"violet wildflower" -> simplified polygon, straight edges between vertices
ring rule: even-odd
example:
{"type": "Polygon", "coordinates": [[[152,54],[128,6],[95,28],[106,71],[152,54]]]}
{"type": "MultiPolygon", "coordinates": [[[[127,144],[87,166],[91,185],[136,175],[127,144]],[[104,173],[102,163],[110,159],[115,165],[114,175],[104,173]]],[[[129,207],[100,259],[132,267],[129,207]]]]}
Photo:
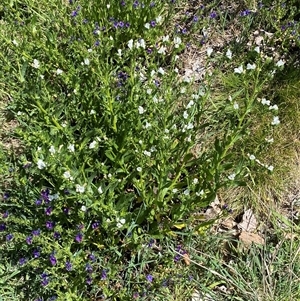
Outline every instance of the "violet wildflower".
{"type": "Polygon", "coordinates": [[[88,265],[87,263],[85,269],[88,273],[92,273],[93,271],[93,270],[92,266],[88,263],[88,265]]]}
{"type": "Polygon", "coordinates": [[[95,255],[92,253],[90,254],[89,255],[89,260],[93,261],[93,263],[96,259],[95,255]]]}
{"type": "Polygon", "coordinates": [[[100,43],[98,39],[94,44],[96,47],[100,45],[100,43]]]}
{"type": "Polygon", "coordinates": [[[33,257],[36,259],[40,257],[40,251],[36,249],[33,251],[33,257]]]}
{"type": "Polygon", "coordinates": [[[49,203],[50,200],[49,197],[50,192],[48,188],[46,190],[42,190],[41,193],[41,195],[42,199],[46,202],[44,203],[49,203]]]}
{"type": "Polygon", "coordinates": [[[135,299],[139,298],[139,296],[140,296],[138,292],[135,292],[133,295],[134,300],[135,299]]]}
{"type": "Polygon", "coordinates": [[[9,212],[7,211],[5,213],[4,212],[2,216],[4,219],[7,218],[9,216],[9,212]]]}
{"type": "Polygon", "coordinates": [[[128,22],[126,22],[125,25],[126,28],[129,28],[130,27],[130,23],[128,22]]]}
{"type": "Polygon", "coordinates": [[[20,266],[24,265],[27,261],[27,259],[25,258],[20,258],[19,260],[19,264],[20,266]]]}
{"type": "Polygon", "coordinates": [[[6,241],[11,241],[13,238],[13,234],[7,234],[6,237],[6,241]]]}
{"type": "Polygon", "coordinates": [[[150,249],[152,247],[155,241],[152,237],[149,241],[148,246],[150,249]]]}
{"type": "Polygon", "coordinates": [[[0,232],[2,232],[6,230],[6,225],[2,223],[1,225],[0,223],[0,232]]]}
{"type": "Polygon", "coordinates": [[[39,206],[40,205],[42,204],[42,200],[38,199],[35,201],[35,205],[39,206]]]}
{"type": "Polygon", "coordinates": [[[86,279],[86,283],[89,285],[92,283],[92,279],[89,275],[86,279]]]}
{"type": "Polygon", "coordinates": [[[70,209],[66,207],[64,209],[63,207],[63,212],[67,215],[71,214],[70,213],[70,209]]]}
{"type": "Polygon", "coordinates": [[[100,223],[101,222],[97,221],[93,223],[92,224],[92,229],[94,230],[98,228],[99,228],[100,223]]]}
{"type": "Polygon", "coordinates": [[[83,235],[80,231],[75,237],[75,241],[79,243],[81,242],[83,238],[83,235]]]}
{"type": "Polygon", "coordinates": [[[51,216],[52,211],[52,207],[47,207],[45,210],[45,214],[49,216],[50,214],[51,216]]]}
{"type": "Polygon", "coordinates": [[[250,10],[246,9],[246,10],[241,12],[240,15],[240,16],[244,17],[249,15],[251,12],[250,10]]]}
{"type": "Polygon", "coordinates": [[[32,244],[32,236],[28,236],[27,238],[26,236],[26,242],[28,245],[32,244]]]}
{"type": "Polygon", "coordinates": [[[7,200],[9,197],[9,193],[5,192],[7,193],[4,193],[3,198],[5,200],[7,200]]]}
{"type": "Polygon", "coordinates": [[[72,265],[70,261],[67,261],[65,265],[67,271],[71,271],[72,269],[72,265]]]}
{"type": "Polygon", "coordinates": [[[47,273],[42,273],[41,277],[42,279],[42,283],[41,281],[42,286],[47,286],[49,284],[49,280],[48,275],[47,273]]]}
{"type": "Polygon", "coordinates": [[[155,19],[154,21],[153,19],[150,23],[151,27],[155,27],[156,23],[155,19]]]}
{"type": "Polygon", "coordinates": [[[126,2],[122,0],[121,3],[120,1],[121,6],[125,6],[126,4],[126,2]]]}
{"type": "Polygon", "coordinates": [[[52,266],[55,266],[57,262],[57,260],[54,254],[55,253],[52,253],[49,258],[50,262],[52,266]]]}
{"type": "Polygon", "coordinates": [[[155,6],[155,2],[151,2],[150,5],[150,7],[154,7],[155,6]]]}
{"type": "Polygon", "coordinates": [[[217,13],[214,11],[213,10],[210,14],[210,18],[211,18],[213,19],[217,17],[217,13]]]}
{"type": "Polygon", "coordinates": [[[133,2],[133,7],[136,8],[137,8],[139,4],[140,3],[136,0],[133,2]]]}
{"type": "Polygon", "coordinates": [[[146,277],[146,280],[151,283],[153,281],[154,277],[150,274],[149,273],[146,277]]]}
{"type": "Polygon", "coordinates": [[[40,229],[36,229],[38,230],[33,230],[32,233],[33,236],[39,236],[41,231],[40,229]]]}
{"type": "Polygon", "coordinates": [[[123,21],[119,21],[118,24],[119,27],[122,28],[123,28],[125,24],[124,23],[123,21]]]}
{"type": "Polygon", "coordinates": [[[59,232],[55,231],[53,234],[54,239],[58,240],[61,236],[59,232]]]}
{"type": "Polygon", "coordinates": [[[46,221],[46,227],[48,230],[52,230],[54,228],[55,224],[55,222],[51,221],[46,221]]]}
{"type": "Polygon", "coordinates": [[[194,23],[198,22],[199,18],[198,16],[194,16],[193,18],[193,22],[196,22],[194,23]]]}
{"type": "Polygon", "coordinates": [[[101,280],[106,280],[107,278],[107,270],[103,269],[105,270],[102,270],[101,276],[101,280]]]}

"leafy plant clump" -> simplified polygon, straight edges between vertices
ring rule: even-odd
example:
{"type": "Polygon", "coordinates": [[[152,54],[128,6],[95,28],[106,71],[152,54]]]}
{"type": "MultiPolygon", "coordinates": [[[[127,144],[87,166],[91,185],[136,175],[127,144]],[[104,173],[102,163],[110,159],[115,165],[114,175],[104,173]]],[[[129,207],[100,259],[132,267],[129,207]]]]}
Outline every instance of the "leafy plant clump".
{"type": "MultiPolygon", "coordinates": [[[[165,33],[181,6],[173,1],[145,1],[112,2],[54,1],[48,4],[38,1],[4,1],[1,17],[5,31],[1,31],[1,55],[4,66],[1,72],[1,93],[9,102],[8,108],[20,125],[15,132],[22,146],[22,155],[15,157],[9,151],[0,155],[5,159],[1,165],[3,178],[0,229],[2,239],[1,258],[12,266],[19,299],[35,300],[85,300],[102,297],[114,300],[129,300],[164,295],[175,289],[175,283],[169,282],[168,290],[161,289],[161,283],[171,278],[155,265],[155,261],[167,270],[174,265],[174,253],[171,248],[155,246],[156,239],[167,247],[176,228],[198,229],[204,225],[195,220],[195,214],[213,202],[220,188],[244,185],[252,166],[257,163],[265,172],[273,172],[273,165],[263,163],[256,158],[257,154],[243,145],[237,157],[233,151],[239,140],[252,136],[249,129],[256,114],[264,114],[267,126],[257,141],[267,147],[270,132],[280,123],[277,105],[264,98],[263,91],[267,81],[285,64],[282,60],[274,61],[265,57],[253,46],[246,57],[232,60],[232,48],[228,47],[223,54],[211,56],[212,50],[207,51],[208,59],[232,72],[215,71],[207,74],[199,85],[193,77],[183,76],[180,56],[186,47],[184,34],[176,28],[165,33]],[[228,100],[220,102],[212,93],[214,76],[230,81],[228,100]]],[[[217,13],[209,9],[205,21],[193,20],[201,26],[214,24],[217,13]]],[[[183,269],[185,282],[190,281],[187,272],[183,269]]]]}

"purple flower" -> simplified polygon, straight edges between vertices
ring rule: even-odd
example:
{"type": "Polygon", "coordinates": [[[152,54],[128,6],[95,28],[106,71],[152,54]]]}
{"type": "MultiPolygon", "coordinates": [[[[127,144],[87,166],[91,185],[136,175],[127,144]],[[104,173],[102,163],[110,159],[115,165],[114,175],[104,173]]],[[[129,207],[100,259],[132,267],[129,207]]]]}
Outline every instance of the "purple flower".
{"type": "Polygon", "coordinates": [[[150,249],[152,247],[155,241],[152,237],[149,241],[148,246],[150,249]]]}
{"type": "Polygon", "coordinates": [[[125,6],[126,5],[125,1],[121,0],[123,1],[120,2],[121,6],[125,6]]]}
{"type": "Polygon", "coordinates": [[[89,275],[86,279],[86,283],[89,285],[92,283],[92,279],[89,275]]]}
{"type": "Polygon", "coordinates": [[[107,270],[103,269],[105,270],[102,270],[101,276],[101,280],[106,280],[107,278],[107,270]]]}
{"type": "Polygon", "coordinates": [[[155,2],[151,2],[150,5],[150,7],[154,7],[155,6],[155,2]]]}
{"type": "Polygon", "coordinates": [[[156,23],[155,19],[154,21],[153,19],[150,23],[151,27],[155,27],[156,23]]]}
{"type": "Polygon", "coordinates": [[[52,207],[47,207],[45,210],[45,214],[49,216],[52,212],[52,207]]]}
{"type": "Polygon", "coordinates": [[[245,17],[243,16],[247,16],[252,12],[250,10],[246,9],[246,10],[241,12],[240,15],[240,16],[245,17]]]}
{"type": "Polygon", "coordinates": [[[0,223],[0,232],[2,232],[6,230],[6,225],[2,223],[1,225],[0,223]]]}
{"type": "Polygon", "coordinates": [[[67,215],[71,214],[70,213],[70,209],[66,207],[67,208],[63,208],[63,212],[67,215]]]}
{"type": "Polygon", "coordinates": [[[55,224],[55,222],[51,221],[46,221],[46,227],[48,230],[52,230],[54,228],[55,224]]]}
{"type": "Polygon", "coordinates": [[[36,249],[33,251],[33,256],[35,259],[40,257],[40,251],[36,249]]]}
{"type": "Polygon", "coordinates": [[[135,299],[139,298],[139,296],[140,296],[138,292],[135,292],[133,295],[134,300],[135,299]]]}
{"type": "Polygon", "coordinates": [[[41,193],[41,195],[42,199],[46,202],[44,203],[49,203],[50,200],[49,197],[50,192],[48,188],[46,190],[42,190],[41,193]]]}
{"type": "Polygon", "coordinates": [[[37,205],[38,206],[42,204],[42,200],[38,199],[35,201],[36,206],[37,205]]]}
{"type": "Polygon", "coordinates": [[[24,265],[27,261],[27,259],[25,258],[20,258],[19,261],[20,266],[24,265]]]}
{"type": "Polygon", "coordinates": [[[74,11],[72,11],[71,15],[72,17],[76,17],[78,15],[78,11],[76,10],[74,11]]]}
{"type": "Polygon", "coordinates": [[[153,281],[154,277],[150,274],[149,273],[146,277],[146,280],[151,283],[153,281]]]}
{"type": "Polygon", "coordinates": [[[183,33],[181,34],[186,34],[187,33],[187,29],[185,28],[184,29],[183,28],[181,32],[183,33]]]}
{"type": "Polygon", "coordinates": [[[52,253],[49,258],[50,262],[52,266],[55,266],[57,262],[57,260],[54,254],[55,253],[52,253]]]}
{"type": "Polygon", "coordinates": [[[72,269],[72,265],[70,261],[67,261],[65,265],[67,271],[71,271],[72,269]]]}
{"type": "Polygon", "coordinates": [[[100,45],[100,43],[98,39],[94,44],[96,47],[100,45]]]}
{"type": "Polygon", "coordinates": [[[89,259],[94,262],[96,259],[95,255],[92,253],[90,254],[89,255],[89,259]]]}
{"type": "Polygon", "coordinates": [[[138,7],[139,3],[137,0],[135,0],[133,4],[133,7],[136,8],[138,7]]]}
{"type": "Polygon", "coordinates": [[[69,195],[70,193],[68,189],[64,189],[64,193],[65,195],[69,195]]]}
{"type": "Polygon", "coordinates": [[[26,242],[28,245],[32,244],[32,236],[28,236],[27,238],[26,236],[26,242]]]}
{"type": "Polygon", "coordinates": [[[59,232],[55,231],[53,234],[54,239],[58,240],[61,236],[59,232]]]}
{"type": "Polygon", "coordinates": [[[99,228],[100,223],[101,222],[97,221],[93,223],[92,224],[92,229],[94,230],[98,228],[99,228]]]}
{"type": "Polygon", "coordinates": [[[125,24],[123,23],[125,22],[122,21],[118,22],[118,26],[121,28],[123,28],[125,24]]]}
{"type": "Polygon", "coordinates": [[[80,243],[81,242],[83,238],[83,235],[80,231],[75,237],[76,242],[80,243]]]}
{"type": "Polygon", "coordinates": [[[80,230],[82,230],[84,228],[84,224],[80,224],[76,227],[80,230]]]}
{"type": "Polygon", "coordinates": [[[9,193],[4,193],[3,198],[5,200],[7,200],[9,197],[9,193]]]}
{"type": "Polygon", "coordinates": [[[193,22],[198,22],[199,18],[198,16],[194,16],[193,18],[193,22]]]}
{"type": "Polygon", "coordinates": [[[126,22],[125,25],[126,28],[129,28],[130,27],[130,23],[128,22],[126,22]]]}
{"type": "Polygon", "coordinates": [[[47,274],[45,273],[44,273],[40,276],[42,277],[42,281],[41,282],[42,286],[47,286],[49,283],[49,279],[47,274]]]}
{"type": "Polygon", "coordinates": [[[210,14],[210,18],[211,18],[213,19],[217,17],[217,13],[214,11],[213,10],[210,14]]]}
{"type": "Polygon", "coordinates": [[[7,234],[6,237],[6,241],[11,241],[13,238],[13,234],[7,234]]]}
{"type": "Polygon", "coordinates": [[[86,263],[86,268],[85,269],[88,273],[92,273],[93,271],[93,270],[92,266],[88,263],[87,265],[86,263]]]}
{"type": "Polygon", "coordinates": [[[33,236],[39,236],[41,231],[40,229],[36,229],[38,230],[33,230],[32,233],[33,236]]]}

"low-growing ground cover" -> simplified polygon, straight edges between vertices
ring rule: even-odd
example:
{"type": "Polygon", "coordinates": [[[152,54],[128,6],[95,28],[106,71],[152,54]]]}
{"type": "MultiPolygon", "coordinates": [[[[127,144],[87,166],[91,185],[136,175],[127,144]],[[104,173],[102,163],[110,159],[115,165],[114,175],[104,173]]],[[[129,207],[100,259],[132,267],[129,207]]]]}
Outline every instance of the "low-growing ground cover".
{"type": "MultiPolygon", "coordinates": [[[[287,170],[292,164],[286,164],[299,144],[298,69],[299,32],[297,2],[269,1],[233,4],[219,1],[78,1],[54,1],[4,1],[0,8],[2,69],[0,75],[3,121],[13,120],[14,126],[2,130],[0,189],[2,193],[0,225],[1,239],[1,295],[4,300],[203,300],[293,300],[299,299],[298,227],[294,216],[286,217],[265,210],[266,198],[287,184],[279,178],[290,175],[287,170]],[[242,247],[238,235],[218,234],[213,225],[220,219],[231,216],[238,222],[238,214],[250,207],[262,217],[269,216],[266,228],[252,229],[265,238],[258,247],[242,247]],[[189,63],[192,53],[195,64],[189,63]],[[217,212],[208,216],[212,208],[217,212]]],[[[290,202],[296,206],[297,196],[290,202]]],[[[269,209],[276,202],[268,202],[269,209]]]]}

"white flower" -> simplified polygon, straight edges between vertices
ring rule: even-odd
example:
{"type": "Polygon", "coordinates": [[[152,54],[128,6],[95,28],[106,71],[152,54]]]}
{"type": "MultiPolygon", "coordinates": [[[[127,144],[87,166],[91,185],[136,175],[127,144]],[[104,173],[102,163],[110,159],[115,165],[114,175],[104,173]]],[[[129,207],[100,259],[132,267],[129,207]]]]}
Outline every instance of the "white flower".
{"type": "Polygon", "coordinates": [[[67,179],[70,179],[71,177],[71,175],[69,171],[67,171],[63,173],[63,177],[67,179]]]}
{"type": "Polygon", "coordinates": [[[260,48],[261,47],[257,46],[254,48],[254,52],[255,51],[258,53],[260,53],[260,48]]]}
{"type": "Polygon", "coordinates": [[[165,42],[169,41],[169,35],[165,36],[163,36],[162,39],[163,42],[165,42]]]}
{"type": "Polygon", "coordinates": [[[113,41],[113,37],[111,36],[108,38],[112,41],[113,41]]]}
{"type": "Polygon", "coordinates": [[[190,190],[189,189],[185,189],[187,190],[184,190],[183,194],[185,195],[189,195],[190,194],[190,190]]]}
{"type": "Polygon", "coordinates": [[[102,194],[103,192],[102,186],[99,186],[98,190],[99,194],[102,194]]]}
{"type": "Polygon", "coordinates": [[[253,155],[248,154],[250,160],[252,161],[256,159],[257,158],[253,155]]]}
{"type": "Polygon", "coordinates": [[[144,127],[146,129],[148,128],[151,127],[151,124],[146,121],[146,125],[145,123],[144,127]]]}
{"type": "Polygon", "coordinates": [[[130,50],[132,49],[133,45],[133,40],[131,40],[133,39],[129,40],[128,44],[127,44],[130,50]]]}
{"type": "Polygon", "coordinates": [[[151,156],[151,152],[150,152],[146,150],[142,152],[144,153],[143,154],[149,157],[151,156]]]}
{"type": "Polygon", "coordinates": [[[58,75],[60,75],[64,72],[62,70],[58,68],[56,71],[57,76],[58,75]]]}
{"type": "Polygon", "coordinates": [[[200,192],[196,192],[196,195],[199,196],[204,194],[204,191],[202,189],[200,192]]]}
{"type": "Polygon", "coordinates": [[[265,141],[269,143],[273,143],[274,142],[274,138],[265,138],[265,141]]]}
{"type": "Polygon", "coordinates": [[[90,53],[93,51],[90,47],[87,51],[90,53]]]}
{"type": "Polygon", "coordinates": [[[82,186],[78,184],[76,184],[76,192],[83,193],[84,193],[85,189],[85,186],[82,186]]]}
{"type": "Polygon", "coordinates": [[[162,74],[163,76],[165,72],[161,66],[158,70],[158,73],[162,74]]]}
{"type": "Polygon", "coordinates": [[[278,106],[277,105],[273,105],[269,107],[269,110],[273,110],[277,111],[278,110],[278,106]]]}
{"type": "Polygon", "coordinates": [[[165,55],[166,53],[166,49],[168,49],[164,46],[161,46],[159,50],[158,51],[159,54],[161,54],[165,55]]]}
{"type": "Polygon", "coordinates": [[[143,107],[141,106],[139,106],[138,109],[139,114],[143,114],[145,111],[143,107]]]}
{"type": "Polygon", "coordinates": [[[96,114],[96,111],[92,109],[90,112],[90,115],[92,115],[96,114]]]}
{"type": "Polygon", "coordinates": [[[169,129],[165,129],[165,133],[169,133],[169,129]]]}
{"type": "Polygon", "coordinates": [[[274,170],[274,166],[271,165],[267,167],[268,170],[272,172],[274,170]]]}
{"type": "Polygon", "coordinates": [[[229,59],[232,59],[232,52],[229,48],[226,53],[226,57],[229,59]]]}
{"type": "Polygon", "coordinates": [[[234,73],[238,73],[239,74],[243,73],[244,69],[243,71],[243,67],[241,64],[238,68],[234,68],[234,73]]]}
{"type": "Polygon", "coordinates": [[[193,129],[194,127],[192,123],[187,123],[189,124],[185,127],[188,129],[193,129]]]}
{"type": "Polygon", "coordinates": [[[199,182],[198,178],[194,178],[193,180],[193,184],[198,184],[199,182]]]}
{"type": "Polygon", "coordinates": [[[256,66],[257,65],[253,63],[253,64],[248,63],[246,67],[247,70],[255,70],[256,66]]]}
{"type": "Polygon", "coordinates": [[[40,67],[40,64],[38,60],[36,59],[34,59],[32,64],[32,68],[33,67],[37,69],[40,67]]]}
{"type": "Polygon", "coordinates": [[[162,18],[163,17],[159,16],[156,18],[156,22],[159,24],[162,22],[162,18]]]}
{"type": "Polygon", "coordinates": [[[151,90],[150,88],[146,90],[146,92],[149,96],[152,92],[152,88],[151,90]]]}
{"type": "Polygon", "coordinates": [[[280,121],[278,116],[274,116],[273,118],[273,122],[272,120],[271,125],[276,125],[280,124],[280,121]]]}
{"type": "Polygon", "coordinates": [[[140,172],[142,171],[142,168],[141,167],[137,167],[137,171],[140,172]]]}
{"type": "Polygon", "coordinates": [[[187,111],[184,111],[183,116],[184,119],[187,119],[189,115],[188,115],[187,111]]]}
{"type": "Polygon", "coordinates": [[[237,174],[233,173],[232,174],[228,176],[228,179],[233,181],[235,179],[236,175],[237,174]]]}
{"type": "Polygon", "coordinates": [[[285,63],[281,58],[276,64],[277,67],[280,67],[284,65],[285,63]]]}
{"type": "Polygon", "coordinates": [[[267,98],[262,98],[261,103],[264,105],[268,105],[269,106],[270,105],[270,101],[268,100],[265,99],[267,98]]]}
{"type": "Polygon", "coordinates": [[[111,8],[110,7],[110,4],[107,4],[107,9],[111,8]]]}
{"type": "Polygon", "coordinates": [[[89,65],[90,63],[90,61],[87,57],[86,59],[85,57],[84,62],[85,65],[89,65]]]}
{"type": "Polygon", "coordinates": [[[151,78],[152,77],[156,74],[155,70],[152,70],[150,73],[151,78]]]}
{"type": "Polygon", "coordinates": [[[121,219],[118,218],[116,219],[117,223],[117,227],[119,228],[123,227],[123,226],[126,222],[127,221],[123,218],[121,219]]]}
{"type": "Polygon", "coordinates": [[[11,42],[16,46],[20,45],[18,43],[15,39],[11,42]]]}
{"type": "Polygon", "coordinates": [[[175,37],[174,40],[175,48],[178,48],[181,43],[181,38],[179,37],[175,37]]]}
{"type": "Polygon", "coordinates": [[[231,103],[232,99],[232,97],[233,96],[229,95],[228,99],[231,103]]]}
{"type": "Polygon", "coordinates": [[[89,148],[90,149],[94,149],[96,146],[97,143],[94,139],[94,141],[90,143],[89,148]]]}
{"type": "Polygon", "coordinates": [[[86,206],[82,205],[84,206],[81,206],[81,211],[86,212],[87,210],[86,206]]]}
{"type": "Polygon", "coordinates": [[[118,49],[118,52],[117,54],[120,58],[122,55],[122,50],[120,49],[118,49]]]}
{"type": "Polygon", "coordinates": [[[44,169],[46,166],[45,162],[43,160],[39,159],[37,162],[37,165],[38,169],[44,169]]]}
{"type": "Polygon", "coordinates": [[[177,193],[178,191],[179,190],[175,188],[173,189],[172,190],[173,193],[177,193]]]}
{"type": "Polygon", "coordinates": [[[144,50],[146,46],[144,39],[140,39],[140,40],[136,42],[136,48],[142,47],[144,50]]]}
{"type": "Polygon", "coordinates": [[[66,148],[71,152],[74,152],[75,150],[74,144],[68,144],[70,145],[66,148]]]}
{"type": "Polygon", "coordinates": [[[148,23],[147,23],[143,26],[147,29],[149,29],[150,28],[150,24],[148,23]]]}
{"type": "Polygon", "coordinates": [[[180,91],[180,93],[184,94],[186,92],[186,88],[184,87],[182,87],[180,91]]]}
{"type": "Polygon", "coordinates": [[[57,152],[56,151],[53,145],[49,148],[49,152],[53,155],[57,152]]]}
{"type": "Polygon", "coordinates": [[[44,75],[41,74],[40,77],[42,79],[44,79],[44,75]]]}
{"type": "Polygon", "coordinates": [[[150,148],[150,152],[153,152],[157,150],[155,146],[153,146],[150,148]]]}
{"type": "Polygon", "coordinates": [[[186,107],[187,109],[191,108],[194,104],[194,102],[195,101],[191,100],[190,101],[187,105],[186,107]]]}
{"type": "Polygon", "coordinates": [[[239,104],[236,102],[234,102],[233,107],[235,110],[239,109],[239,104]]]}
{"type": "Polygon", "coordinates": [[[207,47],[207,55],[210,57],[213,51],[213,48],[209,47],[208,49],[207,47]]]}

